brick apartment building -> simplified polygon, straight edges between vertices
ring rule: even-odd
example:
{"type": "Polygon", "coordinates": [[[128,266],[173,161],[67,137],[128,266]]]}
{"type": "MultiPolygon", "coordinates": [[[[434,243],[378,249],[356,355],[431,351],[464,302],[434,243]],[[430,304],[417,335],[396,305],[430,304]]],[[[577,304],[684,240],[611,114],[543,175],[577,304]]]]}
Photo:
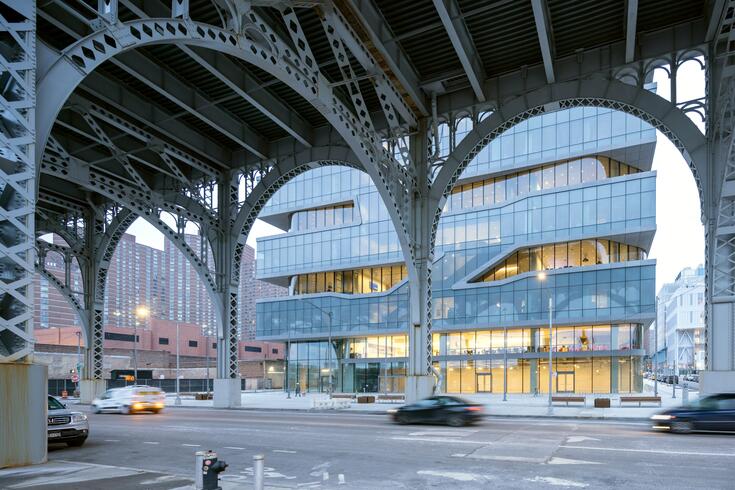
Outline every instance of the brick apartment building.
{"type": "MultiPolygon", "coordinates": [[[[215,311],[204,287],[194,269],[179,250],[169,240],[165,241],[163,250],[137,243],[134,235],[126,234],[122,238],[112,259],[107,281],[104,309],[106,331],[111,334],[132,335],[130,331],[136,323],[140,326],[146,322],[164,321],[159,323],[164,330],[165,321],[190,325],[203,329],[216,326],[215,311]],[[141,305],[148,307],[150,318],[146,320],[136,319],[136,308],[141,305]]],[[[245,246],[241,263],[239,316],[241,340],[255,339],[255,303],[258,298],[284,296],[287,292],[286,288],[255,280],[255,253],[252,247],[245,246]]],[[[34,278],[35,296],[34,328],[40,337],[51,339],[55,334],[45,333],[44,329],[63,329],[80,326],[79,319],[65,299],[46,279],[37,274],[34,278]]],[[[58,254],[50,251],[46,257],[46,269],[64,282],[64,262],[58,254]]],[[[82,285],[78,264],[74,263],[71,268],[71,286],[81,299],[82,285]]],[[[196,251],[200,249],[200,236],[187,234],[186,242],[196,251]]],[[[140,343],[144,342],[145,333],[139,333],[140,343]]],[[[53,236],[56,242],[63,245],[58,236],[53,236]]],[[[114,340],[106,338],[106,343],[114,340]]]]}

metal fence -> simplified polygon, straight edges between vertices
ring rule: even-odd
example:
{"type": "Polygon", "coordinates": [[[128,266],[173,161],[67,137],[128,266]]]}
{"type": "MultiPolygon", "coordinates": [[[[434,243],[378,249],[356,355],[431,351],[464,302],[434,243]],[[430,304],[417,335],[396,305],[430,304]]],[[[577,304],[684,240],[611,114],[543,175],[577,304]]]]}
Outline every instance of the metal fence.
{"type": "MultiPolygon", "coordinates": [[[[213,391],[214,379],[179,379],[179,388],[181,393],[191,393],[213,391]]],[[[60,396],[65,389],[71,396],[77,388],[77,385],[69,379],[48,379],[48,391],[49,395],[60,396]]],[[[169,393],[176,393],[176,379],[140,379],[138,383],[159,388],[163,391],[169,393]]],[[[135,384],[121,379],[110,380],[109,378],[106,382],[107,389],[118,388],[135,384]]],[[[257,389],[271,389],[272,384],[270,379],[257,379],[257,389]]],[[[244,377],[241,381],[241,390],[253,389],[252,385],[246,388],[246,380],[244,377]]]]}

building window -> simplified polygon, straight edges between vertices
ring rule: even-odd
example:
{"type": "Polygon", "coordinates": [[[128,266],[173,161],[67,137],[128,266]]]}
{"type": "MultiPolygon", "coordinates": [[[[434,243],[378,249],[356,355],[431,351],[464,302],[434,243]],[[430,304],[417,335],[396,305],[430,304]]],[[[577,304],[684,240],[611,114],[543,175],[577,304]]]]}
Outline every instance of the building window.
{"type": "Polygon", "coordinates": [[[407,267],[402,265],[378,267],[355,270],[334,271],[304,274],[296,276],[296,285],[294,289],[294,295],[328,292],[333,292],[351,294],[366,294],[386,291],[393,287],[407,276],[407,267]]]}
{"type": "Polygon", "coordinates": [[[273,348],[272,350],[272,354],[278,354],[278,350],[277,348],[273,348]]]}
{"type": "Polygon", "coordinates": [[[212,348],[215,349],[217,348],[217,343],[212,343],[212,348]]]}
{"type": "Polygon", "coordinates": [[[188,342],[188,346],[191,347],[196,347],[198,346],[198,342],[194,340],[189,340],[188,342]]]}
{"type": "Polygon", "coordinates": [[[639,260],[644,260],[647,254],[641,249],[634,246],[608,240],[595,239],[551,244],[520,250],[514,253],[493,268],[481,278],[480,282],[488,282],[505,279],[525,272],[560,269],[639,260]]]}
{"type": "Polygon", "coordinates": [[[169,345],[169,339],[167,338],[159,337],[158,342],[159,345],[169,345]]]}
{"type": "Polygon", "coordinates": [[[262,352],[262,348],[261,347],[253,346],[249,346],[245,345],[244,348],[245,352],[255,352],[259,353],[262,352]]]}
{"type": "Polygon", "coordinates": [[[349,203],[338,205],[315,209],[294,212],[291,217],[291,227],[290,231],[298,231],[328,227],[351,223],[354,219],[354,203],[349,203]]]}
{"type": "Polygon", "coordinates": [[[520,172],[509,174],[499,177],[455,186],[447,200],[445,211],[492,205],[534,192],[606,179],[641,172],[638,169],[604,156],[593,156],[580,158],[534,168],[520,172]]]}
{"type": "Polygon", "coordinates": [[[139,341],[139,336],[135,336],[131,334],[124,334],[109,332],[104,332],[104,340],[112,340],[128,342],[133,342],[137,337],[137,341],[139,341]]]}

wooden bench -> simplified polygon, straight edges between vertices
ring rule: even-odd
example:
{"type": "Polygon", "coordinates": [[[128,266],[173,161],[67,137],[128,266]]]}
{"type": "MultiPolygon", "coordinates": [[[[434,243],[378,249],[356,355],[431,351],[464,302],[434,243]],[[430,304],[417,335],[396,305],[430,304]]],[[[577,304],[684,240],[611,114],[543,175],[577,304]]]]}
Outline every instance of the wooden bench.
{"type": "Polygon", "coordinates": [[[586,398],[583,396],[552,396],[552,403],[559,402],[564,402],[568,407],[570,403],[581,403],[586,404],[586,398]]]}
{"type": "Polygon", "coordinates": [[[355,394],[349,393],[333,393],[332,396],[333,399],[351,399],[349,400],[355,399],[355,394]]]}
{"type": "Polygon", "coordinates": [[[658,403],[659,406],[661,406],[661,396],[620,396],[620,405],[622,406],[623,403],[638,403],[638,406],[641,406],[641,403],[658,403]]]}
{"type": "Polygon", "coordinates": [[[383,395],[379,395],[377,401],[380,402],[394,402],[401,403],[405,402],[405,395],[399,394],[385,394],[383,395]]]}

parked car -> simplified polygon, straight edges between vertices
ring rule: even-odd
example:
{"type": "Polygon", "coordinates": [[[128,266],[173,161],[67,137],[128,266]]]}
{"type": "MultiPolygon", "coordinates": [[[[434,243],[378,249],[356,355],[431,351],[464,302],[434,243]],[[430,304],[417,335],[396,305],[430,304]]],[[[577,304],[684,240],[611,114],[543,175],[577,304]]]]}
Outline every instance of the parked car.
{"type": "Polygon", "coordinates": [[[474,423],[482,417],[483,410],[482,405],[469,402],[460,398],[452,396],[441,395],[432,397],[388,411],[393,421],[400,424],[421,423],[444,423],[456,427],[474,423]]]}
{"type": "Polygon", "coordinates": [[[110,411],[127,414],[146,411],[154,413],[159,413],[165,406],[165,395],[159,388],[141,385],[133,386],[108,390],[99,397],[93,400],[92,405],[92,409],[93,413],[107,412],[110,411]]]}
{"type": "Polygon", "coordinates": [[[697,402],[690,405],[668,410],[652,416],[653,429],[670,431],[676,433],[688,433],[694,431],[735,431],[735,393],[711,395],[701,399],[697,402]]]}
{"type": "Polygon", "coordinates": [[[62,403],[49,394],[47,402],[48,406],[47,423],[47,439],[49,444],[56,443],[65,443],[69,446],[82,446],[88,437],[89,431],[87,416],[80,412],[70,410],[62,403]]]}

